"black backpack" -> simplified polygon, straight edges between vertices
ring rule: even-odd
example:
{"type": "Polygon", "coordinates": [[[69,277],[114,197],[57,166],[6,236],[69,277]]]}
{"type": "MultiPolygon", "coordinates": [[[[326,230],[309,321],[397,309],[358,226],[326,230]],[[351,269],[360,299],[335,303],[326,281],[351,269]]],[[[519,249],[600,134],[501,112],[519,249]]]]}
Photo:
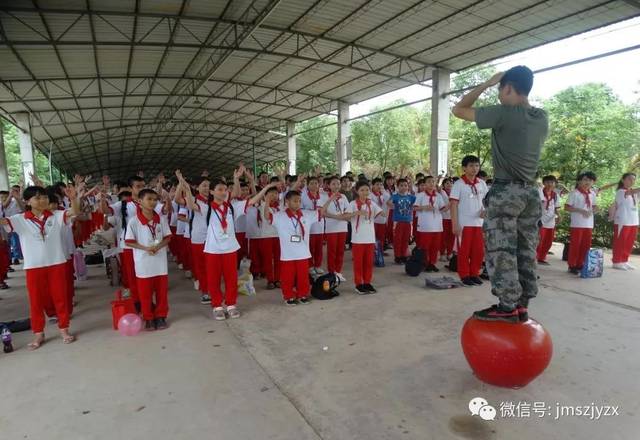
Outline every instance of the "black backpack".
{"type": "Polygon", "coordinates": [[[312,297],[319,300],[328,300],[340,295],[336,289],[340,285],[340,281],[334,273],[326,273],[328,274],[321,275],[315,278],[310,275],[311,291],[312,297]]]}
{"type": "Polygon", "coordinates": [[[410,276],[415,277],[419,276],[421,272],[425,270],[424,257],[424,250],[419,248],[416,246],[413,250],[411,255],[405,264],[405,270],[406,274],[410,276]]]}

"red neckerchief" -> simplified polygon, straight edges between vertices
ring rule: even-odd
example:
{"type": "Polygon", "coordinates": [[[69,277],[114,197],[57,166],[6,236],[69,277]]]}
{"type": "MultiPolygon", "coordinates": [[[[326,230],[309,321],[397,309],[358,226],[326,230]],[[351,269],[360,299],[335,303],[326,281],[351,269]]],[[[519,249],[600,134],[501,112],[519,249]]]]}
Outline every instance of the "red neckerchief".
{"type": "Polygon", "coordinates": [[[294,230],[297,231],[297,227],[299,224],[301,231],[301,235],[304,239],[305,233],[305,231],[304,226],[301,220],[303,214],[301,210],[294,212],[289,208],[287,208],[285,212],[290,219],[296,218],[297,220],[297,225],[294,224],[294,230]]]}
{"type": "Polygon", "coordinates": [[[34,213],[30,210],[24,212],[24,218],[30,221],[38,226],[41,236],[44,242],[45,236],[45,228],[46,222],[49,217],[53,216],[52,212],[48,210],[43,210],[43,219],[41,220],[33,214],[34,213]]]}
{"type": "Polygon", "coordinates": [[[271,213],[271,209],[276,209],[274,210],[279,211],[280,204],[279,201],[274,201],[269,204],[269,209],[270,207],[269,214],[269,222],[272,223],[273,223],[273,214],[271,213]]]}
{"type": "Polygon", "coordinates": [[[425,190],[425,194],[429,197],[429,203],[432,207],[435,206],[436,195],[437,195],[436,191],[434,189],[431,194],[429,192],[425,190]]]}
{"type": "Polygon", "coordinates": [[[341,214],[342,214],[342,210],[339,202],[340,200],[343,196],[340,192],[334,193],[330,190],[328,192],[328,196],[330,199],[333,195],[334,194],[339,194],[339,197],[333,201],[335,207],[337,212],[341,214]]]}
{"type": "Polygon", "coordinates": [[[308,198],[312,201],[314,210],[317,210],[317,201],[318,201],[320,197],[320,193],[319,192],[316,194],[312,194],[307,188],[307,194],[308,198]]]}
{"type": "Polygon", "coordinates": [[[197,194],[196,196],[196,200],[198,200],[204,203],[205,205],[209,203],[208,198],[206,198],[200,194],[197,194]]]}
{"type": "Polygon", "coordinates": [[[451,193],[450,189],[448,190],[444,188],[441,190],[444,191],[448,198],[450,195],[450,191],[451,193]]]}
{"type": "Polygon", "coordinates": [[[477,176],[476,177],[475,176],[473,181],[471,181],[465,176],[467,175],[463,175],[462,178],[462,179],[466,184],[471,186],[472,191],[476,196],[478,193],[476,186],[479,182],[479,180],[477,176]]]}
{"type": "Polygon", "coordinates": [[[584,191],[580,188],[577,188],[577,190],[581,193],[582,193],[585,198],[585,203],[588,208],[591,208],[590,191],[584,191]]]}
{"type": "MultiPolygon", "coordinates": [[[[360,199],[356,199],[356,207],[359,212],[363,206],[364,205],[366,205],[368,212],[367,219],[370,220],[372,216],[371,202],[368,198],[364,203],[360,199]]],[[[356,216],[356,232],[358,231],[359,227],[360,219],[360,215],[356,216]]]]}
{"type": "Polygon", "coordinates": [[[211,201],[211,206],[219,220],[224,233],[226,233],[228,225],[227,219],[227,215],[230,205],[226,201],[219,205],[216,201],[211,201]]]}
{"type": "Polygon", "coordinates": [[[548,210],[549,209],[551,200],[552,200],[555,202],[557,195],[555,192],[556,191],[551,191],[552,197],[549,197],[550,194],[547,193],[546,190],[543,189],[543,194],[545,198],[546,204],[546,208],[544,209],[548,210]]]}
{"type": "Polygon", "coordinates": [[[160,217],[154,210],[152,215],[152,219],[147,219],[143,213],[141,208],[138,208],[136,213],[138,219],[143,226],[147,226],[154,240],[156,239],[156,227],[160,222],[160,217]]]}
{"type": "Polygon", "coordinates": [[[636,205],[636,200],[635,195],[633,192],[632,188],[630,188],[625,190],[625,199],[627,196],[631,197],[633,204],[634,208],[636,205]]]}
{"type": "Polygon", "coordinates": [[[375,193],[377,192],[373,191],[372,190],[373,195],[377,198],[379,206],[382,207],[383,205],[383,201],[382,192],[375,193]]]}

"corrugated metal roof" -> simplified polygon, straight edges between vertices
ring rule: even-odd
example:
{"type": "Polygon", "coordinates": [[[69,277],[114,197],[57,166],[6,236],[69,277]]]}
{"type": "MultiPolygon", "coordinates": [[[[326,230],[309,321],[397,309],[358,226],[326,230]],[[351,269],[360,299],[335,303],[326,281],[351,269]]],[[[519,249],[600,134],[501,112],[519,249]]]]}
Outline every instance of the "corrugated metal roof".
{"type": "Polygon", "coordinates": [[[6,116],[24,110],[33,114],[33,139],[46,151],[52,143],[54,161],[63,171],[122,176],[144,167],[150,173],[180,168],[193,173],[205,167],[223,174],[239,161],[250,162],[254,140],[259,163],[284,158],[287,140],[275,132],[284,132],[287,121],[300,121],[336,110],[338,101],[356,103],[409,85],[428,81],[435,66],[458,71],[470,66],[638,15],[637,1],[560,0],[350,0],[110,0],[106,2],[78,0],[0,0],[0,111],[6,116]]]}

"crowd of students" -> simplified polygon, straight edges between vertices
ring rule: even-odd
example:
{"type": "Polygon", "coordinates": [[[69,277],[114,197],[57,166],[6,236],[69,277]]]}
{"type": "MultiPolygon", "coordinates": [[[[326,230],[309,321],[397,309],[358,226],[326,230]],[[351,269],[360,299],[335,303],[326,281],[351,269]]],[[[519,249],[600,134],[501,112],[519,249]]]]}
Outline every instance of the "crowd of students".
{"type": "MultiPolygon", "coordinates": [[[[461,162],[463,173],[460,177],[424,176],[396,177],[390,172],[372,180],[349,173],[342,177],[317,172],[309,176],[273,176],[261,172],[256,179],[242,164],[234,172],[232,182],[209,178],[206,172],[194,179],[185,178],[178,170],[170,181],[160,174],[147,184],[142,174],[111,184],[108,176],[89,190],[89,178],[77,176],[72,183],[45,187],[36,179],[36,185],[1,193],[1,223],[6,226],[0,241],[0,274],[3,284],[11,263],[8,233],[16,233],[22,248],[34,339],[28,348],[37,349],[44,341],[45,316],[55,316],[65,344],[76,339],[68,332],[73,306],[73,254],[96,230],[113,228],[117,239],[124,296],[133,298],[142,315],[146,331],[168,327],[168,253],[193,281],[202,304],[211,305],[214,320],[240,317],[237,301],[237,269],[242,258],[249,258],[254,279],[266,278],[266,289],[280,288],[286,306],[304,305],[310,303],[310,276],[321,276],[326,246],[326,270],[346,282],[343,272],[345,250],[351,248],[354,290],[361,295],[377,293],[373,283],[374,247],[392,248],[396,264],[406,263],[411,243],[424,250],[426,272],[439,272],[438,263],[449,261],[456,253],[458,275],[466,286],[482,285],[484,199],[492,183],[475,156],[466,156],[461,162]]],[[[544,177],[540,189],[540,238],[537,255],[538,264],[545,264],[553,240],[562,196],[569,193],[564,208],[571,216],[569,271],[578,274],[590,247],[598,193],[614,184],[595,189],[596,176],[589,171],[579,175],[573,191],[561,186],[553,175],[544,177]]],[[[637,235],[639,189],[635,187],[635,175],[627,172],[617,184],[616,200],[609,215],[614,222],[613,267],[622,270],[634,269],[628,260],[637,235]]]]}

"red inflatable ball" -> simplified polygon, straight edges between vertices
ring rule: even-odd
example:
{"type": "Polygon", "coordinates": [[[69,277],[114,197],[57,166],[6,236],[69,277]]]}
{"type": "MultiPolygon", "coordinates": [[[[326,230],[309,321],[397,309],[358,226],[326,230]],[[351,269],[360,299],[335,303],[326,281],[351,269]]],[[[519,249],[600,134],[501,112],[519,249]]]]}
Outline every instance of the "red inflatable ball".
{"type": "Polygon", "coordinates": [[[461,341],[463,352],[471,368],[478,379],[492,385],[516,389],[524,387],[542,373],[547,367],[551,360],[553,348],[550,334],[536,321],[530,318],[527,322],[515,324],[497,321],[482,321],[472,317],[467,320],[462,330],[461,341]]]}

